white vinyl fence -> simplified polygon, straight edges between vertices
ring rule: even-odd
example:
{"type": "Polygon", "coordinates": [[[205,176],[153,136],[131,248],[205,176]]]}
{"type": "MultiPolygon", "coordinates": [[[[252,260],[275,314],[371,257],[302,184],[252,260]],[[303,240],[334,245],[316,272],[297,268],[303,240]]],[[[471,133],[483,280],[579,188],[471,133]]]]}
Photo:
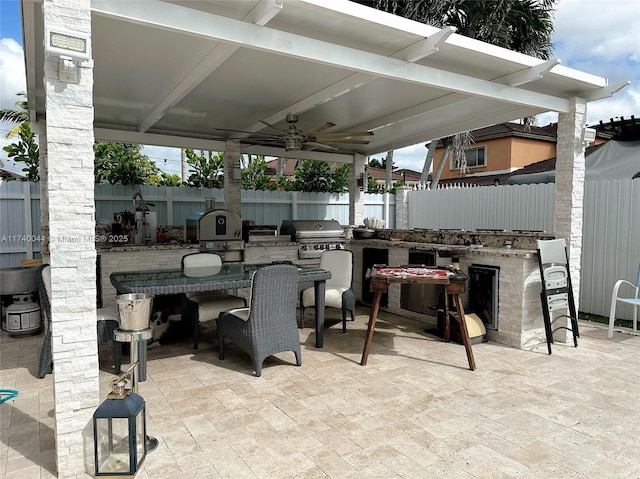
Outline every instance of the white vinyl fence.
{"type": "MultiPolygon", "coordinates": [[[[640,180],[602,180],[587,182],[585,186],[581,283],[579,311],[605,316],[609,315],[612,288],[617,278],[635,282],[640,262],[640,180]]],[[[435,190],[411,191],[408,197],[409,209],[408,214],[409,228],[442,229],[446,228],[472,230],[480,228],[512,230],[538,230],[553,233],[553,215],[555,191],[555,184],[535,184],[435,190]]],[[[616,317],[630,319],[632,314],[631,306],[619,305],[616,317]]]]}
{"type": "MultiPolygon", "coordinates": [[[[21,259],[39,258],[43,239],[40,227],[40,191],[38,183],[12,181],[0,183],[0,268],[19,266],[21,259]]],[[[334,219],[343,225],[349,225],[349,194],[265,191],[243,190],[241,196],[241,219],[253,220],[257,225],[281,225],[283,221],[297,219],[334,219]]],[[[225,209],[224,190],[210,189],[143,186],[139,188],[145,202],[152,205],[151,210],[156,212],[158,226],[184,226],[190,214],[205,209],[205,198],[214,198],[216,208],[225,209]]],[[[113,185],[95,185],[95,217],[97,223],[111,224],[115,212],[134,211],[133,195],[136,190],[131,186],[113,185]]],[[[365,194],[364,217],[384,218],[391,228],[395,227],[395,195],[384,194],[365,194]]]]}
{"type": "MultiPolygon", "coordinates": [[[[585,189],[580,311],[608,316],[611,291],[616,279],[635,280],[640,260],[640,180],[603,180],[587,182],[585,189]]],[[[555,188],[554,184],[538,184],[417,191],[408,192],[408,228],[444,229],[449,228],[469,230],[479,229],[538,230],[553,233],[553,215],[555,188]]],[[[0,186],[0,267],[18,266],[21,259],[39,257],[40,245],[40,201],[38,184],[18,182],[2,182],[0,186]]],[[[258,224],[280,225],[285,219],[335,219],[343,225],[348,224],[348,194],[242,191],[242,219],[253,219],[258,224]]],[[[154,187],[141,187],[146,202],[154,203],[159,225],[184,225],[189,214],[204,208],[204,198],[215,198],[217,208],[225,208],[222,190],[154,187]]],[[[133,210],[133,187],[96,185],[96,221],[110,223],[114,211],[133,210]]],[[[366,194],[364,217],[385,218],[391,229],[395,227],[395,195],[366,194]]],[[[620,306],[617,318],[631,318],[631,307],[620,306]]]]}

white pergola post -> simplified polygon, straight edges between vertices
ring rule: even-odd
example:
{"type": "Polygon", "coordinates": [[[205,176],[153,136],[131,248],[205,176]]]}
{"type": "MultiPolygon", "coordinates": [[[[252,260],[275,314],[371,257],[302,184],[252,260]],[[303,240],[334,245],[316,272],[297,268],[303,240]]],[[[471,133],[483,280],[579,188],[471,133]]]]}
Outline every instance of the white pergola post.
{"type": "Polygon", "coordinates": [[[367,189],[364,183],[362,191],[358,185],[358,180],[362,179],[364,182],[363,173],[364,175],[365,156],[361,154],[355,154],[353,163],[350,164],[349,169],[350,176],[349,191],[349,196],[350,200],[349,205],[349,224],[354,226],[361,225],[364,219],[364,197],[363,190],[367,189]]]}
{"type": "MultiPolygon", "coordinates": [[[[76,63],[78,71],[77,84],[59,81],[59,55],[45,55],[44,77],[46,104],[46,155],[45,182],[48,199],[49,239],[52,291],[51,306],[52,331],[54,411],[57,475],[62,478],[93,473],[93,449],[92,416],[99,403],[99,371],[96,326],[96,255],[95,242],[93,94],[93,62],[76,63]]],[[[56,28],[91,35],[91,0],[45,0],[42,5],[45,31],[56,28]]]]}
{"type": "Polygon", "coordinates": [[[586,101],[581,98],[571,98],[569,113],[559,113],[557,136],[555,193],[554,224],[554,233],[556,237],[565,239],[568,247],[570,272],[575,298],[579,299],[580,283],[580,269],[581,265],[585,170],[585,151],[586,101]]]}
{"type": "Polygon", "coordinates": [[[241,217],[242,217],[241,204],[241,154],[239,141],[235,140],[229,140],[225,142],[224,163],[224,192],[225,208],[241,217]]]}

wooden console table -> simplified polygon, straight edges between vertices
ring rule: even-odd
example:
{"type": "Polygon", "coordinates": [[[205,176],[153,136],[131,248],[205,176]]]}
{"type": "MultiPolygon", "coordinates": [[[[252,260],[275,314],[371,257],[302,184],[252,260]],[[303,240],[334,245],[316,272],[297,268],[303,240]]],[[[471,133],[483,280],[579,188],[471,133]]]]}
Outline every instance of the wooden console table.
{"type": "Polygon", "coordinates": [[[445,295],[445,323],[444,338],[448,343],[450,334],[449,321],[449,303],[452,303],[456,313],[454,317],[458,321],[469,365],[470,370],[475,370],[476,368],[463,309],[459,294],[464,293],[467,279],[464,274],[441,268],[431,268],[404,266],[396,267],[374,267],[368,273],[367,277],[370,281],[370,290],[374,295],[361,362],[362,367],[366,365],[371,345],[380,304],[381,295],[387,292],[390,283],[408,284],[434,284],[443,286],[445,295]]]}

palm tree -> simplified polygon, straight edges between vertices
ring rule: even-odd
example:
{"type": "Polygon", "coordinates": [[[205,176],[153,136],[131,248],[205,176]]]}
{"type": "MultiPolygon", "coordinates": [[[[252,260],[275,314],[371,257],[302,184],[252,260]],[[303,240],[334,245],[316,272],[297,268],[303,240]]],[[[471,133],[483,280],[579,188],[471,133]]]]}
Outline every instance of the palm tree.
{"type": "Polygon", "coordinates": [[[14,128],[7,133],[6,138],[9,139],[17,135],[20,129],[21,124],[26,123],[29,121],[27,106],[27,96],[25,92],[22,91],[15,94],[19,97],[24,97],[24,99],[19,99],[14,103],[17,109],[0,109],[0,121],[4,121],[17,124],[14,128]]]}
{"type": "MultiPolygon", "coordinates": [[[[357,2],[407,18],[441,28],[452,26],[456,28],[457,33],[498,46],[543,59],[549,59],[552,49],[553,23],[553,13],[557,0],[369,0],[354,0],[357,2]]],[[[463,137],[445,141],[445,151],[433,176],[431,188],[435,189],[450,149],[454,150],[454,159],[462,164],[464,160],[465,141],[471,141],[468,133],[463,137]]],[[[421,177],[426,180],[438,139],[433,139],[434,146],[428,150],[421,177]]],[[[529,119],[524,122],[530,124],[533,122],[529,119]]]]}

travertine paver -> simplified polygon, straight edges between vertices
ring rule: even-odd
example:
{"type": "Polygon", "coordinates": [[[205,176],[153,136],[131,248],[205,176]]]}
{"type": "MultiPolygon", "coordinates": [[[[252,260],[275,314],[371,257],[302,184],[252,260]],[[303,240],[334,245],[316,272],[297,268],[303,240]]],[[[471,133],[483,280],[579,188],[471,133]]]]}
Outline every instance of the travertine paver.
{"type": "MultiPolygon", "coordinates": [[[[215,324],[203,328],[199,351],[192,351],[188,336],[149,350],[148,380],[138,386],[147,403],[149,434],[159,439],[159,449],[149,454],[136,478],[341,478],[537,478],[640,478],[640,456],[636,442],[640,434],[640,367],[640,337],[617,331],[610,341],[603,326],[582,322],[579,348],[557,343],[548,357],[545,343],[534,351],[522,351],[492,343],[473,345],[478,370],[469,372],[463,347],[425,334],[425,324],[381,313],[367,367],[359,366],[369,310],[360,307],[355,323],[349,323],[346,335],[336,325],[326,332],[324,349],[315,349],[313,328],[299,330],[303,351],[303,367],[295,367],[293,353],[281,353],[267,360],[261,378],[253,377],[249,358],[230,344],[226,360],[219,361],[215,347],[215,324]]],[[[0,405],[0,476],[11,479],[55,477],[52,410],[53,398],[51,375],[39,381],[35,376],[41,336],[14,338],[0,335],[1,387],[19,389],[19,397],[0,405]]],[[[101,350],[101,385],[104,396],[112,375],[109,351],[101,350]]]]}

